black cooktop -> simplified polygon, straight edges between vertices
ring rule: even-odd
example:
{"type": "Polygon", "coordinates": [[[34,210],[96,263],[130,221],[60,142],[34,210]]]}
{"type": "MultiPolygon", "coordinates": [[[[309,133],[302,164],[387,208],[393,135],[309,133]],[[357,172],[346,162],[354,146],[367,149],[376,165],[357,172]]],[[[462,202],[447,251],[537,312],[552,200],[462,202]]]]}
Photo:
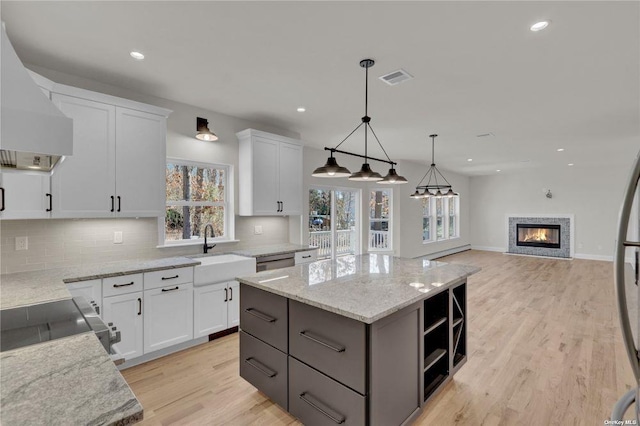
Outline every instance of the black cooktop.
{"type": "Polygon", "coordinates": [[[0,310],[0,351],[5,351],[90,331],[89,327],[80,311],[72,299],[23,307],[0,310]]]}

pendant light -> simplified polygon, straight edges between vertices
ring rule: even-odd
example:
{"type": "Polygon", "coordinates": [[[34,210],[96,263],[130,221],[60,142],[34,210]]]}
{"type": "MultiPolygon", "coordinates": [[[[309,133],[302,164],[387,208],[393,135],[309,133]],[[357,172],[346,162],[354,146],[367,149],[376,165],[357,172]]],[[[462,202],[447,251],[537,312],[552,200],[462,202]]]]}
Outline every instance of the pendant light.
{"type": "Polygon", "coordinates": [[[200,140],[207,141],[214,141],[218,140],[217,135],[210,131],[208,127],[208,120],[197,116],[197,129],[196,138],[200,140]]]}
{"type": "Polygon", "coordinates": [[[370,124],[371,119],[368,115],[368,70],[376,63],[371,59],[365,59],[360,62],[360,66],[366,70],[365,85],[365,115],[361,119],[361,123],[346,137],[334,148],[329,148],[325,147],[324,149],[330,151],[330,156],[327,160],[326,164],[314,170],[311,176],[318,177],[328,178],[347,177],[353,181],[378,182],[382,184],[403,184],[408,182],[407,179],[399,175],[395,168],[396,162],[391,161],[370,124]],[[364,126],[365,138],[365,151],[363,155],[337,149],[362,126],[364,126]],[[334,153],[339,153],[357,157],[364,158],[364,162],[361,168],[358,172],[352,173],[347,169],[338,165],[337,161],[334,157],[334,153]],[[374,158],[368,155],[368,134],[370,130],[387,158],[386,160],[374,158]],[[372,170],[368,160],[370,160],[386,163],[391,166],[388,173],[384,178],[378,173],[372,170]]]}
{"type": "Polygon", "coordinates": [[[446,197],[451,198],[460,195],[453,191],[451,185],[440,171],[436,167],[434,155],[435,149],[435,138],[439,135],[435,134],[428,135],[431,139],[432,145],[432,158],[430,167],[416,187],[416,189],[414,193],[410,195],[410,198],[417,199],[422,199],[431,197],[440,198],[446,197]],[[438,183],[438,176],[440,176],[445,183],[438,183]],[[424,186],[422,184],[427,178],[427,182],[424,186]],[[431,190],[435,190],[435,193],[432,193],[431,190]]]}

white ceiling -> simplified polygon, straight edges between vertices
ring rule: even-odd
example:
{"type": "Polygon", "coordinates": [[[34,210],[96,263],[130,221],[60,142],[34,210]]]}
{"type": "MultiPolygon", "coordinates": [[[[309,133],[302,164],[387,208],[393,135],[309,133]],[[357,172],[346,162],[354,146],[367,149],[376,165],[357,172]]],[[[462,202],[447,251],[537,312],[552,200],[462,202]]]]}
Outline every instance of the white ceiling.
{"type": "MultiPolygon", "coordinates": [[[[392,159],[428,160],[427,134],[437,132],[436,157],[439,167],[471,175],[513,171],[524,168],[565,167],[570,162],[581,168],[600,164],[627,166],[640,147],[640,28],[638,2],[184,2],[15,2],[2,0],[1,10],[10,38],[24,62],[72,74],[299,132],[307,144],[319,147],[335,145],[357,125],[364,111],[364,71],[357,63],[366,56],[377,60],[370,72],[370,122],[392,159]],[[376,78],[400,68],[407,70],[416,78],[392,88],[376,78]],[[548,29],[534,34],[528,26],[541,19],[553,20],[548,29]],[[130,50],[141,50],[147,57],[142,63],[129,58],[130,50]],[[295,111],[301,104],[308,109],[304,114],[295,111]],[[491,131],[496,137],[476,138],[491,131]]],[[[363,151],[362,134],[342,145],[348,150],[363,151]]],[[[374,146],[369,154],[382,155],[374,146]]]]}

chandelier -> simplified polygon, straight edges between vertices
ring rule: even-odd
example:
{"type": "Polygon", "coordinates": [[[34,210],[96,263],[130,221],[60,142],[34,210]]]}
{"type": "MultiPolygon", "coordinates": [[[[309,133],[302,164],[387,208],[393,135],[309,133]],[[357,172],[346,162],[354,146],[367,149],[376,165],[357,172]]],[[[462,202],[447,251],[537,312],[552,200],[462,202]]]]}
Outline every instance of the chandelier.
{"type": "Polygon", "coordinates": [[[439,135],[435,134],[428,135],[432,140],[432,158],[430,167],[418,184],[414,193],[410,195],[411,198],[418,199],[433,197],[437,198],[448,197],[450,198],[459,195],[453,191],[451,185],[437,168],[435,163],[434,154],[435,138],[439,135]],[[438,183],[438,176],[441,176],[441,183],[438,183]],[[423,185],[424,180],[427,179],[427,183],[423,185]],[[436,191],[433,193],[430,191],[436,191]]]}
{"type": "Polygon", "coordinates": [[[325,165],[317,168],[311,175],[315,177],[328,178],[348,177],[349,180],[356,181],[366,181],[377,182],[381,184],[404,184],[408,182],[407,179],[397,174],[395,167],[397,163],[392,161],[389,157],[370,124],[371,119],[368,115],[368,70],[376,63],[371,59],[365,59],[360,62],[360,66],[366,70],[365,83],[365,115],[361,119],[361,123],[334,148],[325,147],[324,150],[330,151],[330,155],[325,165]],[[345,141],[357,131],[360,127],[364,127],[364,140],[365,144],[364,155],[338,149],[345,141]],[[343,154],[357,157],[364,158],[364,163],[358,172],[352,173],[346,168],[339,166],[334,156],[335,153],[343,154]],[[368,132],[370,131],[387,158],[386,160],[368,156],[368,132]],[[369,164],[369,160],[390,164],[390,168],[387,175],[383,177],[378,173],[372,170],[369,164]]]}

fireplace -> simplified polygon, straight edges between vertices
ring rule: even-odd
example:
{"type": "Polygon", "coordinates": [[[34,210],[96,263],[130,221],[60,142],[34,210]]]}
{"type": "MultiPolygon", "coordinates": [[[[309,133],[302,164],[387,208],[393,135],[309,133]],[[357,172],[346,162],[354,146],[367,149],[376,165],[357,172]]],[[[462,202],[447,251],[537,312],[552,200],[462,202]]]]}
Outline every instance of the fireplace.
{"type": "Polygon", "coordinates": [[[563,215],[543,215],[529,214],[527,215],[508,215],[507,252],[513,254],[528,255],[561,258],[573,258],[574,235],[573,215],[569,214],[563,215]]]}
{"type": "Polygon", "coordinates": [[[557,224],[521,224],[519,223],[516,225],[517,229],[517,233],[516,246],[522,246],[552,248],[561,249],[560,237],[561,225],[557,224]]]}

